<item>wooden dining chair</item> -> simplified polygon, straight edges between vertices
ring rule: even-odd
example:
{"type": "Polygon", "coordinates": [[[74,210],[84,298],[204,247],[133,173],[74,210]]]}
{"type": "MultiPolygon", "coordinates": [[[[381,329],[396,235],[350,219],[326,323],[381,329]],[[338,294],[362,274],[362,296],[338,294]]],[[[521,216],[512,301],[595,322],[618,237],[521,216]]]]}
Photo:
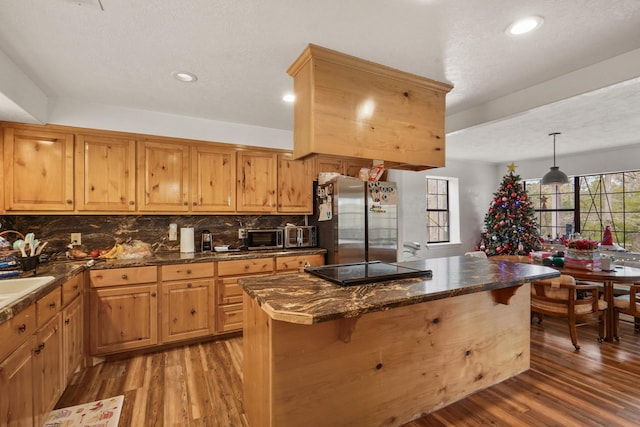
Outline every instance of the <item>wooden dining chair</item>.
{"type": "Polygon", "coordinates": [[[629,286],[629,294],[617,296],[614,299],[614,338],[619,341],[619,329],[620,313],[626,314],[634,318],[635,331],[640,333],[640,283],[636,283],[629,286]]]}
{"type": "Polygon", "coordinates": [[[578,285],[572,276],[562,274],[559,278],[536,281],[531,284],[531,303],[532,319],[535,312],[541,324],[543,315],[567,319],[572,343],[576,350],[580,349],[577,340],[577,326],[597,322],[599,326],[599,342],[603,341],[605,333],[605,327],[607,303],[599,298],[599,287],[592,285],[578,285]]]}

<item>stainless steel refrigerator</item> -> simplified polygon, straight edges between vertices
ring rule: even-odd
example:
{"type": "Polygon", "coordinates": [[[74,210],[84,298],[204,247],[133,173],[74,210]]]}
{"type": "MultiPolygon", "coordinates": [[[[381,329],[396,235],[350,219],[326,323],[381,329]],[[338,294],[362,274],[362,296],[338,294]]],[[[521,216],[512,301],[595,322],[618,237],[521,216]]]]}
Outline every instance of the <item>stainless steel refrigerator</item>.
{"type": "Polygon", "coordinates": [[[327,249],[327,264],[339,264],[372,261],[397,262],[398,233],[397,214],[397,189],[395,183],[387,182],[364,182],[356,178],[340,177],[322,185],[314,184],[314,213],[310,222],[318,228],[318,246],[327,249]]]}

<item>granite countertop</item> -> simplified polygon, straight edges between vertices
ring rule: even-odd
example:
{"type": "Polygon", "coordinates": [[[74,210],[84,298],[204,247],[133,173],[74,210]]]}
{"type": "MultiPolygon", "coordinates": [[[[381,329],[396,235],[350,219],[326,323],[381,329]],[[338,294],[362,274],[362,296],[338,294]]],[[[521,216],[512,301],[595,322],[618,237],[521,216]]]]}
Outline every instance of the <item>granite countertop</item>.
{"type": "Polygon", "coordinates": [[[431,269],[434,275],[430,278],[414,278],[390,281],[357,286],[342,287],[307,273],[239,279],[239,283],[247,294],[256,301],[272,319],[301,324],[311,324],[343,318],[357,317],[363,314],[403,306],[460,295],[515,286],[535,280],[545,279],[559,276],[559,272],[548,267],[503,261],[493,261],[470,257],[456,256],[398,263],[399,265],[421,269],[431,269]]]}
{"type": "MultiPolygon", "coordinates": [[[[184,254],[177,252],[160,252],[151,257],[135,259],[119,259],[107,260],[101,259],[93,260],[89,259],[83,260],[51,260],[45,263],[39,264],[36,271],[38,276],[54,276],[52,281],[25,295],[18,300],[0,309],[0,324],[9,319],[70,278],[87,269],[106,269],[160,265],[235,260],[263,258],[277,256],[286,256],[324,254],[327,250],[320,248],[305,248],[303,249],[275,250],[239,251],[184,254]]],[[[19,277],[34,277],[33,272],[23,272],[19,277]]],[[[2,286],[2,280],[0,280],[0,290],[2,286]]]]}

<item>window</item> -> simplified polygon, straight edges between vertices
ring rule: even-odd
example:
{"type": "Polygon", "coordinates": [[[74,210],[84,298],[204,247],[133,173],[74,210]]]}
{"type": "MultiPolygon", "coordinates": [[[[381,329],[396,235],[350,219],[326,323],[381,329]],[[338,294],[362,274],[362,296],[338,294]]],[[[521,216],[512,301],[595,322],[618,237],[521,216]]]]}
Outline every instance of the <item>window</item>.
{"type": "Polygon", "coordinates": [[[640,251],[640,171],[630,171],[617,173],[590,175],[571,178],[569,184],[561,186],[541,186],[539,180],[525,181],[525,188],[534,204],[536,210],[539,229],[542,236],[547,237],[563,236],[572,232],[580,232],[582,236],[593,240],[600,241],[607,225],[611,227],[614,242],[630,251],[640,251]]]}
{"type": "Polygon", "coordinates": [[[442,243],[450,241],[449,222],[449,183],[447,179],[442,179],[426,177],[426,217],[427,243],[442,243]]]}

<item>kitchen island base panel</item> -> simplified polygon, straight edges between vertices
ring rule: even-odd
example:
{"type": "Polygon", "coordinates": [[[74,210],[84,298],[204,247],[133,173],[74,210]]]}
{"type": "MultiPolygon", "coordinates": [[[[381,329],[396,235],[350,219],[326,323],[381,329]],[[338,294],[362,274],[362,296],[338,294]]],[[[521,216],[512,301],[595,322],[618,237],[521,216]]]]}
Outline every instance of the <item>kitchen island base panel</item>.
{"type": "Polygon", "coordinates": [[[310,325],[304,325],[272,320],[254,300],[244,293],[244,407],[251,426],[334,426],[365,425],[398,426],[529,369],[530,363],[530,284],[520,285],[508,305],[495,303],[490,291],[475,293],[365,314],[347,323],[342,319],[310,325]]]}

